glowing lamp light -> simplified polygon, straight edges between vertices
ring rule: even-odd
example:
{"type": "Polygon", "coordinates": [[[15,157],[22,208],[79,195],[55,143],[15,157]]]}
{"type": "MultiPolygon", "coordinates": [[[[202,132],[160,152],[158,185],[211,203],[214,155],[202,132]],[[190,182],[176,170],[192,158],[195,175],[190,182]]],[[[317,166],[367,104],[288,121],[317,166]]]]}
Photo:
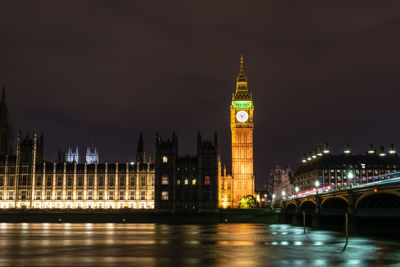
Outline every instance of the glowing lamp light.
{"type": "Polygon", "coordinates": [[[353,179],[354,177],[353,173],[351,172],[349,172],[348,175],[348,179],[353,179]]]}
{"type": "Polygon", "coordinates": [[[282,191],[282,196],[285,196],[286,194],[286,192],[284,191],[282,191]]]}
{"type": "Polygon", "coordinates": [[[320,182],[319,181],[315,181],[315,186],[318,187],[320,186],[320,182]]]}
{"type": "Polygon", "coordinates": [[[296,193],[299,192],[299,186],[298,188],[296,185],[295,190],[296,193]]]}
{"type": "Polygon", "coordinates": [[[276,198],[275,197],[275,194],[272,194],[272,199],[276,198]]]}

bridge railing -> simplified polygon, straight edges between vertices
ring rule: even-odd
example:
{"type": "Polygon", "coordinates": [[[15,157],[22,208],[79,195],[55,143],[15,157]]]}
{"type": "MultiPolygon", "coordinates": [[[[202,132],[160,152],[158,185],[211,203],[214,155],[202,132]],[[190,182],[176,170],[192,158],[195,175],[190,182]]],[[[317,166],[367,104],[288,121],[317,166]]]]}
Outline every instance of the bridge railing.
{"type": "Polygon", "coordinates": [[[364,178],[350,180],[344,183],[330,185],[322,187],[315,188],[310,190],[302,191],[296,194],[288,196],[286,199],[289,200],[297,198],[305,197],[311,195],[328,193],[336,191],[346,190],[350,188],[357,188],[368,187],[376,185],[399,181],[400,179],[400,172],[394,172],[392,173],[384,174],[368,177],[362,177],[364,178]]]}

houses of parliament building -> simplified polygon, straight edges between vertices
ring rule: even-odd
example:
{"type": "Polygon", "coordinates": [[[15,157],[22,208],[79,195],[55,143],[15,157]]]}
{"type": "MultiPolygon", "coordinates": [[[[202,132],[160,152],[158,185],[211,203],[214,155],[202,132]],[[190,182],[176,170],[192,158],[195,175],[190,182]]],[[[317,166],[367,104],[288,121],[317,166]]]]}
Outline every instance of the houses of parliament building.
{"type": "Polygon", "coordinates": [[[244,72],[242,56],[236,89],[230,109],[231,114],[232,150],[232,174],[222,173],[216,133],[213,141],[204,140],[199,132],[197,140],[197,155],[178,156],[178,139],[175,133],[169,140],[162,140],[161,136],[156,136],[155,163],[146,157],[142,135],[139,137],[135,162],[117,163],[100,163],[97,148],[87,149],[85,162],[80,163],[78,149],[74,152],[70,148],[66,154],[59,153],[58,160],[53,162],[45,161],[43,157],[44,145],[44,134],[22,135],[20,131],[16,139],[16,152],[13,154],[13,130],[9,120],[4,86],[0,102],[0,209],[20,208],[33,209],[116,209],[120,208],[141,209],[154,209],[162,211],[215,211],[219,208],[236,208],[242,197],[254,194],[253,147],[254,108],[252,97],[247,88],[247,78],[244,72]]]}

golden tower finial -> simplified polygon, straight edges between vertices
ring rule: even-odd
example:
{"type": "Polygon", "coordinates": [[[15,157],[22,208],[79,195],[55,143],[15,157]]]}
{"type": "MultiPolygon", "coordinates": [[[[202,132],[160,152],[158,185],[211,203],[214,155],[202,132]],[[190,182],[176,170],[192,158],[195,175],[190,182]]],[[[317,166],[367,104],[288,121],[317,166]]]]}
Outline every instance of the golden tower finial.
{"type": "Polygon", "coordinates": [[[243,67],[244,62],[244,58],[243,54],[241,54],[240,63],[240,69],[239,76],[240,74],[244,75],[244,65],[243,67]]]}
{"type": "Polygon", "coordinates": [[[249,95],[247,87],[247,79],[246,75],[244,71],[244,56],[245,55],[241,54],[240,61],[240,69],[239,73],[237,77],[236,88],[236,92],[233,97],[234,100],[240,100],[238,99],[244,100],[251,99],[251,95],[249,95]]]}

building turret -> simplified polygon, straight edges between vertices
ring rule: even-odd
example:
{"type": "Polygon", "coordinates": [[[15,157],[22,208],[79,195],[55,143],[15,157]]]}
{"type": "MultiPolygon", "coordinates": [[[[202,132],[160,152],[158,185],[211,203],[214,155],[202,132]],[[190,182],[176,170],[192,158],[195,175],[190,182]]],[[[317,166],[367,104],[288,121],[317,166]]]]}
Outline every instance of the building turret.
{"type": "Polygon", "coordinates": [[[145,163],[146,161],[146,155],[144,149],[144,145],[142,133],[140,133],[139,140],[138,139],[138,144],[136,156],[136,162],[145,163]]]}
{"type": "Polygon", "coordinates": [[[8,110],[6,101],[5,86],[3,86],[2,91],[0,102],[0,156],[12,155],[12,144],[13,140],[12,131],[12,127],[8,117],[8,110]]]}

